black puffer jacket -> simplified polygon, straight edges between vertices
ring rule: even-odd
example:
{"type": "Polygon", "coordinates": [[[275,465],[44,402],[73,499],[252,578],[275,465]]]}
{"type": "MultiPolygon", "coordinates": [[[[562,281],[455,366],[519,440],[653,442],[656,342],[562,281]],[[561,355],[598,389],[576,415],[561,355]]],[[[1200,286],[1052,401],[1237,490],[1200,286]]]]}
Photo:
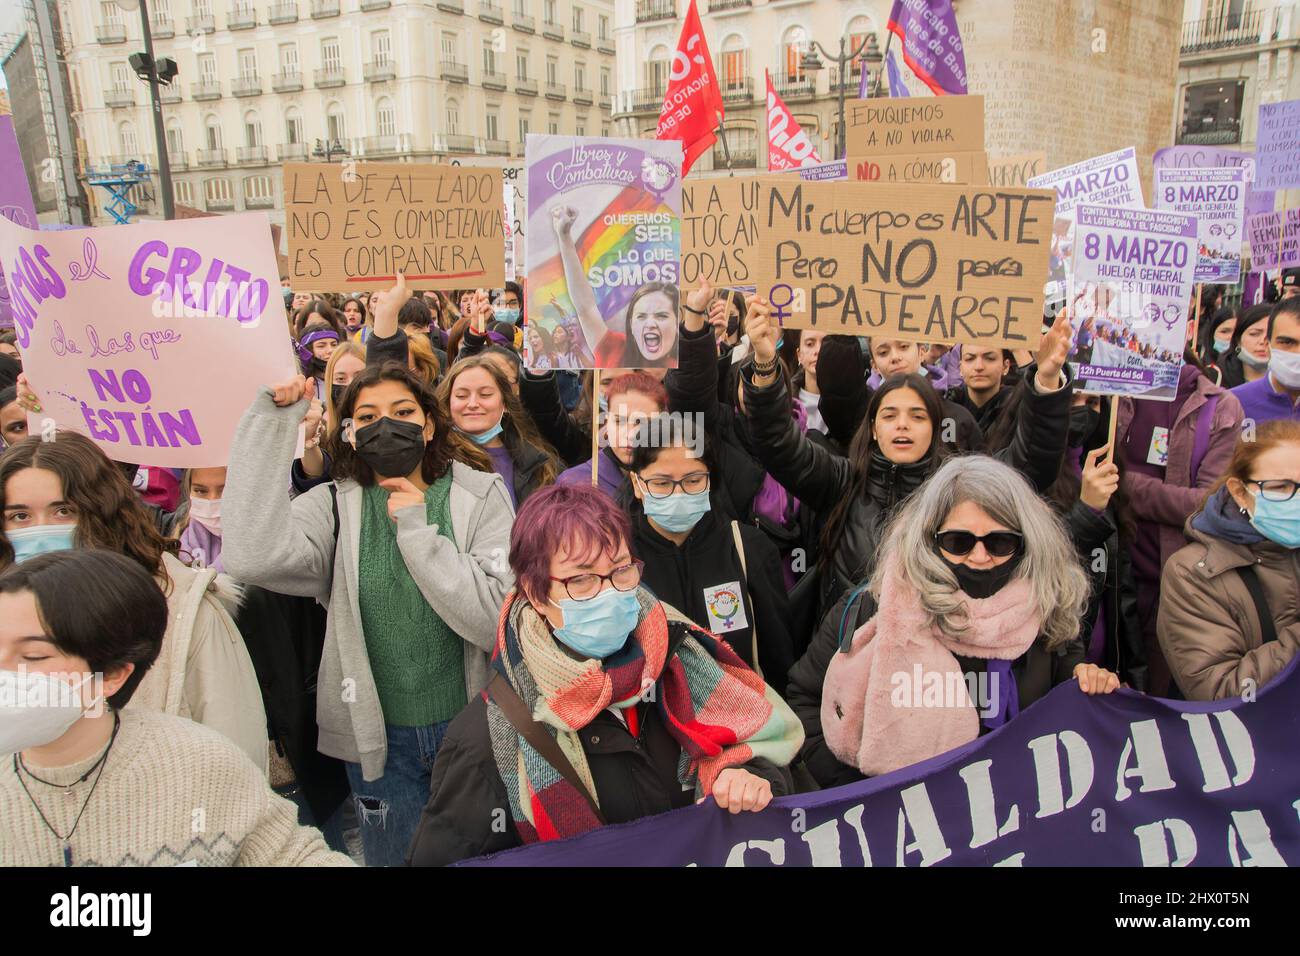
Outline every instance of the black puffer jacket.
{"type": "Polygon", "coordinates": [[[554,371],[541,372],[524,371],[519,378],[519,397],[541,436],[553,447],[567,466],[576,465],[591,459],[591,436],[589,427],[585,428],[572,417],[564,407],[559,389],[557,376],[554,371]]]}
{"type": "Polygon", "coordinates": [[[513,464],[513,493],[518,506],[522,506],[527,497],[544,485],[544,467],[550,459],[549,454],[526,441],[512,429],[507,429],[501,436],[513,464]]]}
{"type": "Polygon", "coordinates": [[[1091,595],[1081,626],[1080,638],[1086,650],[1099,614],[1104,610],[1104,652],[1100,665],[1119,675],[1121,680],[1137,691],[1146,692],[1148,685],[1146,649],[1137,610],[1137,596],[1128,549],[1121,547],[1113,507],[1099,513],[1080,501],[1076,501],[1065,519],[1083,567],[1090,579],[1091,595]]]}
{"type": "MultiPolygon", "coordinates": [[[[875,615],[876,604],[871,594],[860,587],[842,596],[825,616],[804,656],[791,668],[785,697],[804,727],[805,741],[800,756],[811,775],[823,789],[864,779],[858,768],[841,762],[827,746],[821,721],[822,696],[826,673],[835,654],[842,649],[847,650],[854,633],[875,615]]],[[[1054,651],[1048,650],[1040,637],[1012,665],[1019,704],[1022,710],[1046,694],[1054,687],[1072,678],[1073,668],[1085,658],[1081,641],[1074,640],[1054,651]]],[[[965,672],[975,671],[983,665],[979,660],[957,658],[965,672]]]]}
{"type": "MultiPolygon", "coordinates": [[[[765,388],[756,388],[748,371],[744,383],[746,407],[755,454],[775,478],[804,504],[825,515],[853,488],[854,472],[850,460],[836,456],[803,435],[789,415],[789,397],[782,379],[765,388]]],[[[933,470],[933,460],[902,466],[873,456],[866,493],[850,503],[847,522],[836,553],[830,556],[832,574],[823,576],[820,609],[829,608],[845,590],[868,576],[879,547],[883,528],[894,507],[914,491],[933,470]]],[[[1052,393],[1040,394],[1034,385],[1032,373],[1018,387],[1026,390],[1012,443],[994,456],[1022,473],[1040,494],[1055,481],[1065,452],[1072,382],[1052,393]]]]}
{"type": "Polygon", "coordinates": [[[973,417],[982,434],[987,438],[990,429],[1001,414],[1014,388],[1005,386],[982,406],[978,406],[971,400],[966,385],[961,385],[948,390],[944,398],[967,410],[973,417]]]}

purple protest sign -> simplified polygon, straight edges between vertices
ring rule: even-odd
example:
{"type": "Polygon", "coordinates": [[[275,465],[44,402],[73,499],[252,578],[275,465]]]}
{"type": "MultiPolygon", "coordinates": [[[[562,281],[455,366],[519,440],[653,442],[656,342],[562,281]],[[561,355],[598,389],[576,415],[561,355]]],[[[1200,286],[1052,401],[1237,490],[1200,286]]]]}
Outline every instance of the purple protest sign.
{"type": "Polygon", "coordinates": [[[1271,270],[1300,265],[1300,209],[1287,209],[1285,213],[1285,227],[1283,223],[1283,212],[1269,212],[1251,217],[1247,222],[1247,232],[1251,247],[1252,268],[1258,270],[1271,270]]]}
{"type": "MultiPolygon", "coordinates": [[[[11,115],[0,115],[0,216],[23,227],[33,229],[37,228],[37,218],[22,157],[17,142],[11,115]]],[[[13,327],[13,317],[2,269],[0,271],[0,328],[13,327]]]]}
{"type": "Polygon", "coordinates": [[[1102,697],[1086,697],[1073,681],[1060,686],[999,729],[949,753],[880,777],[825,791],[776,799],[764,812],[733,815],[707,802],[630,824],[607,826],[570,840],[538,844],[466,862],[469,866],[1145,866],[1300,866],[1300,826],[1293,803],[1300,792],[1300,761],[1295,760],[1295,741],[1300,733],[1300,675],[1295,661],[1251,701],[1175,702],[1124,690],[1102,697]]]}
{"type": "Polygon", "coordinates": [[[1242,245],[1244,228],[1244,207],[1247,189],[1244,167],[1218,167],[1183,169],[1158,167],[1155,171],[1156,207],[1197,216],[1199,252],[1195,275],[1195,282],[1217,282],[1235,284],[1240,278],[1242,245]]]}
{"type": "Polygon", "coordinates": [[[1104,206],[1081,205],[1077,207],[1071,290],[1069,296],[1074,339],[1069,360],[1077,366],[1080,389],[1085,391],[1171,401],[1175,396],[1190,316],[1187,310],[1198,260],[1198,219],[1182,213],[1104,206]]]}
{"type": "Polygon", "coordinates": [[[1157,150],[1153,156],[1153,165],[1158,174],[1162,169],[1186,169],[1220,167],[1240,167],[1245,171],[1246,192],[1244,214],[1245,218],[1264,212],[1272,211],[1275,203],[1275,191],[1257,188],[1255,181],[1257,162],[1254,154],[1212,146],[1190,145],[1178,145],[1157,150]]]}
{"type": "Polygon", "coordinates": [[[1300,187],[1300,99],[1276,103],[1261,104],[1259,109],[1256,147],[1258,184],[1261,188],[1274,190],[1300,187]]]}
{"type": "Polygon", "coordinates": [[[895,0],[886,28],[903,43],[903,58],[906,65],[937,95],[967,93],[967,80],[963,46],[951,0],[895,0]]]}

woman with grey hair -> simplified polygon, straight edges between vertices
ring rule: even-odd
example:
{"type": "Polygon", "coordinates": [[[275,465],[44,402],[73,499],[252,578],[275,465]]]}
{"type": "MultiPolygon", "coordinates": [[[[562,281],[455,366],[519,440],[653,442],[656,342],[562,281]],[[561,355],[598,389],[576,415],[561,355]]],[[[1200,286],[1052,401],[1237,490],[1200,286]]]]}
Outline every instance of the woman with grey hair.
{"type": "Polygon", "coordinates": [[[1109,693],[1119,687],[1119,677],[1085,661],[1078,625],[1088,597],[1088,583],[1064,526],[1017,471],[991,458],[979,455],[949,459],[907,502],[888,528],[877,567],[855,618],[862,626],[849,627],[849,607],[838,618],[839,632],[824,626],[790,674],[790,702],[804,723],[807,741],[802,755],[823,786],[885,773],[948,751],[1002,725],[1060,683],[1076,678],[1085,694],[1109,693]]]}

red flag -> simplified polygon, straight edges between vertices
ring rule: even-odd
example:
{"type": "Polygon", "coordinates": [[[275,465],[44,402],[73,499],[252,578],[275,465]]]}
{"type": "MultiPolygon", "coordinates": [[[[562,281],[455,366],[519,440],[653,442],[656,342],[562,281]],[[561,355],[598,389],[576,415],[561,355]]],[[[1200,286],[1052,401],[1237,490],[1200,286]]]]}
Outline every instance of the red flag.
{"type": "Polygon", "coordinates": [[[684,149],[683,176],[688,173],[694,161],[716,141],[715,131],[724,115],[723,101],[696,6],[695,0],[691,0],[670,70],[669,81],[655,137],[660,140],[681,140],[684,149]]]}
{"type": "Polygon", "coordinates": [[[767,123],[769,136],[768,171],[785,171],[821,162],[816,149],[775,90],[769,72],[765,71],[767,87],[766,96],[767,123]]]}

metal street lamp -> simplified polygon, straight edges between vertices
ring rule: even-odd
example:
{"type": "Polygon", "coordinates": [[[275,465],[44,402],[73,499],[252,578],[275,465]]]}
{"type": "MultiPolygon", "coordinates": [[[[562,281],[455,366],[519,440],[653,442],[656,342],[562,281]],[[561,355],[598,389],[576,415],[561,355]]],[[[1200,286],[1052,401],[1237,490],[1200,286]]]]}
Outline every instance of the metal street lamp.
{"type": "Polygon", "coordinates": [[[139,8],[145,52],[142,59],[137,60],[139,54],[131,58],[138,75],[149,84],[156,150],[158,158],[159,189],[162,195],[164,219],[170,220],[174,218],[174,201],[169,158],[162,116],[159,83],[168,84],[177,74],[175,62],[166,58],[160,63],[155,60],[151,32],[147,0],[117,0],[117,6],[128,11],[139,8]]]}
{"type": "Polygon", "coordinates": [[[331,141],[327,139],[323,140],[318,138],[315,142],[315,147],[312,153],[312,157],[328,162],[332,162],[332,156],[336,154],[341,155],[347,155],[349,150],[337,139],[331,141]]]}
{"type": "Polygon", "coordinates": [[[847,40],[845,36],[840,36],[838,56],[831,54],[817,40],[812,40],[801,58],[800,71],[815,72],[825,69],[825,65],[817,52],[839,66],[839,79],[837,95],[838,103],[838,129],[836,158],[842,158],[846,155],[845,104],[845,78],[850,64],[860,56],[864,51],[868,51],[867,59],[873,62],[878,62],[882,59],[875,41],[875,34],[869,34],[867,38],[850,51],[846,52],[847,40]]]}

